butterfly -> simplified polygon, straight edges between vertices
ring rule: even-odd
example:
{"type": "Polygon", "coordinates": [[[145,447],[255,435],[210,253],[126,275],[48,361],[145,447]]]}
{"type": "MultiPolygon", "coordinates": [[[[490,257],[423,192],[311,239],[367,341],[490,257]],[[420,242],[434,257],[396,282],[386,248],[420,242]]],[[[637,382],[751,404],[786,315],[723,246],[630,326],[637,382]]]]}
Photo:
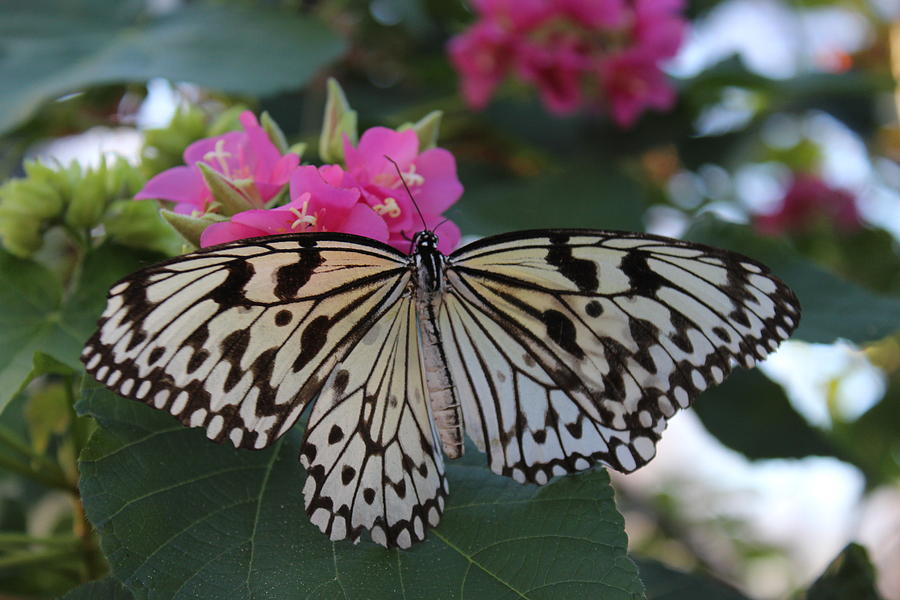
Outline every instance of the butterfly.
{"type": "Polygon", "coordinates": [[[763,265],[737,253],[655,235],[597,230],[553,229],[515,232],[481,239],[445,256],[437,250],[437,234],[427,230],[415,234],[410,255],[378,241],[344,233],[297,233],[246,239],[206,248],[139,270],[112,286],[97,329],[80,356],[90,374],[116,393],[171,413],[187,426],[202,428],[210,439],[243,448],[264,449],[284,434],[312,403],[300,459],[308,474],[303,490],[309,520],[332,539],[358,539],[366,529],[377,544],[407,549],[440,521],[448,492],[443,459],[462,455],[464,433],[485,453],[492,472],[523,482],[546,484],[553,476],[582,471],[597,463],[628,473],[650,462],[667,421],[708,387],[721,382],[736,363],[750,368],[790,336],[801,316],[796,295],[763,265]]]}

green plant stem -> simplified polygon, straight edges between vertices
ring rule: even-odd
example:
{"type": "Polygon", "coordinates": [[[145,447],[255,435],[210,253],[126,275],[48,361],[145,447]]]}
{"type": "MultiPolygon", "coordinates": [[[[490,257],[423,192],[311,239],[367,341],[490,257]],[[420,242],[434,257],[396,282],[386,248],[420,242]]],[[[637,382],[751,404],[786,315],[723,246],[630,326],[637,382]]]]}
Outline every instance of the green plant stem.
{"type": "Polygon", "coordinates": [[[8,456],[0,455],[0,467],[19,474],[50,487],[72,492],[72,485],[58,467],[54,470],[39,470],[34,468],[29,464],[17,459],[8,456]]]}
{"type": "Polygon", "coordinates": [[[77,546],[80,542],[80,538],[73,536],[37,537],[25,534],[6,532],[0,532],[0,546],[40,545],[45,546],[77,546]]]}
{"type": "Polygon", "coordinates": [[[77,550],[58,549],[50,549],[37,552],[16,552],[0,556],[0,569],[40,563],[47,563],[56,564],[61,558],[78,558],[79,554],[77,550]]]}
{"type": "Polygon", "coordinates": [[[0,454],[0,465],[13,471],[45,484],[49,486],[70,491],[74,488],[74,483],[68,480],[63,471],[58,465],[41,454],[37,453],[33,448],[5,427],[0,426],[0,446],[4,446],[28,458],[28,462],[22,461],[13,457],[0,454]]]}

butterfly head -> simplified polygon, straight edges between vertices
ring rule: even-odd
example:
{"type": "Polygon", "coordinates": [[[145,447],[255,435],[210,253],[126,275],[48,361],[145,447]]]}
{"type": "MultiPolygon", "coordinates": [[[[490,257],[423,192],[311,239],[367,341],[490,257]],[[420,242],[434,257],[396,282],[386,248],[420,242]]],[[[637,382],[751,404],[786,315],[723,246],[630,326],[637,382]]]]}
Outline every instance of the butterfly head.
{"type": "Polygon", "coordinates": [[[432,231],[426,229],[415,234],[412,241],[413,247],[415,251],[420,252],[424,250],[429,251],[437,251],[439,237],[432,231]]]}

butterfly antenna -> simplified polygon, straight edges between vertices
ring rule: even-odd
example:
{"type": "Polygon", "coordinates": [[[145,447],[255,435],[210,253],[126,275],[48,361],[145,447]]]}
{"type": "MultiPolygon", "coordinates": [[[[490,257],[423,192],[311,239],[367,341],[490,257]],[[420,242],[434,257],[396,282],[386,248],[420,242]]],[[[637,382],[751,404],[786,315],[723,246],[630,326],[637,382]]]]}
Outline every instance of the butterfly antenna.
{"type": "Polygon", "coordinates": [[[411,192],[405,180],[397,162],[388,155],[383,155],[387,160],[393,164],[397,172],[399,178],[402,184],[418,213],[423,225],[423,230],[428,230],[427,224],[422,213],[411,192]]]}

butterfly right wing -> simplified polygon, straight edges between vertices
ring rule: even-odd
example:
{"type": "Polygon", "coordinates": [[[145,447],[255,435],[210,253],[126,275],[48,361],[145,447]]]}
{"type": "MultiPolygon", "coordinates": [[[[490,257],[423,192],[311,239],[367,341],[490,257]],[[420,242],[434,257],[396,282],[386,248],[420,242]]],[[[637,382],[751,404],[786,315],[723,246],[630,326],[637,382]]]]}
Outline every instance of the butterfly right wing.
{"type": "Polygon", "coordinates": [[[401,299],[409,282],[408,258],[386,245],[355,236],[339,234],[298,234],[242,240],[205,249],[137,271],[112,287],[97,331],[86,345],[81,356],[88,372],[114,392],[172,413],[186,425],[205,428],[207,436],[216,441],[230,440],[236,447],[263,448],[285,433],[322,387],[337,362],[355,346],[374,322],[401,299]]]}

